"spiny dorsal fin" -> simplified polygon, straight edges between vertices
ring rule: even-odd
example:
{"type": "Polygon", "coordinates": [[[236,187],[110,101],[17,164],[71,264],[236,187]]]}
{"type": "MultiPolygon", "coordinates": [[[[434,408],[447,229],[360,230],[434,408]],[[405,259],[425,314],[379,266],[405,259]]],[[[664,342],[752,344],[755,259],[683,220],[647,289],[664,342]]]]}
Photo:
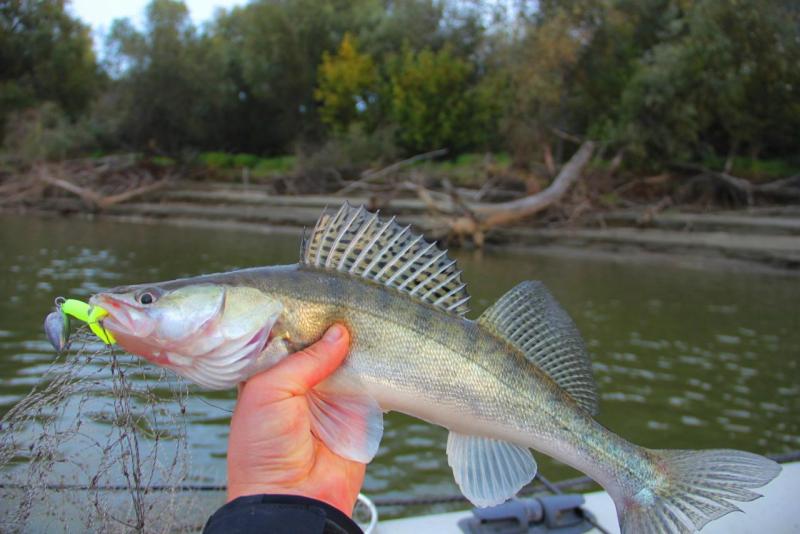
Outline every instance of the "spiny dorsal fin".
{"type": "Polygon", "coordinates": [[[513,288],[482,314],[478,321],[481,325],[510,342],[524,353],[527,359],[534,363],[544,371],[585,409],[595,416],[598,410],[597,389],[592,374],[590,361],[579,332],[569,316],[541,282],[525,281],[513,288]]]}
{"type": "Polygon", "coordinates": [[[394,219],[384,220],[360,207],[355,208],[346,203],[334,214],[324,210],[310,236],[304,239],[301,255],[301,264],[322,269],[334,270],[370,280],[394,288],[447,311],[462,315],[468,311],[467,302],[469,298],[455,262],[433,243],[426,242],[423,237],[396,223],[394,219]]]}

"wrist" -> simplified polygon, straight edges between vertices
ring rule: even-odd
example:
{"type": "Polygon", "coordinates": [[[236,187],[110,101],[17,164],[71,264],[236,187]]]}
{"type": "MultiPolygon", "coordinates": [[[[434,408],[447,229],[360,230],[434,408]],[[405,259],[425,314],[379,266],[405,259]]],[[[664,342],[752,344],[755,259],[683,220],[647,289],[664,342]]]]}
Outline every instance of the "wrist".
{"type": "Polygon", "coordinates": [[[215,512],[208,520],[203,530],[204,534],[224,534],[231,531],[231,525],[236,525],[241,532],[262,532],[265,528],[272,532],[271,525],[284,533],[302,526],[304,532],[338,532],[342,534],[359,534],[363,532],[356,523],[339,509],[319,500],[297,495],[277,494],[260,494],[241,497],[227,503],[215,512]]]}
{"type": "Polygon", "coordinates": [[[275,485],[255,484],[236,484],[228,486],[226,503],[241,497],[260,495],[287,495],[303,497],[323,502],[338,509],[348,517],[352,516],[358,494],[349,495],[353,492],[342,491],[342,488],[332,488],[337,491],[326,491],[322,488],[317,488],[313,491],[308,491],[300,487],[288,487],[275,485]]]}
{"type": "Polygon", "coordinates": [[[230,502],[240,497],[265,494],[284,495],[295,495],[308,496],[296,491],[281,486],[260,484],[248,484],[229,484],[227,490],[227,497],[226,502],[230,502]]]}

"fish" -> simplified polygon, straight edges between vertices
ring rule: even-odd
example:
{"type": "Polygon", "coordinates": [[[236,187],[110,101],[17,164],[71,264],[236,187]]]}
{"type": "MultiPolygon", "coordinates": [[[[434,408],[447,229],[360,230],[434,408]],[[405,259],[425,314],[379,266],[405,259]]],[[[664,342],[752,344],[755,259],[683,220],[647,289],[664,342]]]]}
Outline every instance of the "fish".
{"type": "Polygon", "coordinates": [[[103,324],[122,348],[210,390],[230,388],[318,340],[331,324],[344,323],[351,335],[350,351],[341,368],[307,394],[314,435],[339,456],[367,464],[378,452],[385,412],[398,411],[448,429],[446,456],[462,494],[477,507],[493,506],[511,498],[537,474],[537,463],[530,449],[544,453],[589,475],[613,497],[623,533],[681,533],[693,531],[761,496],[753,490],[765,485],[780,473],[780,464],[754,453],[728,449],[696,450],[650,449],[633,444],[597,422],[598,394],[587,349],[574,322],[541,281],[520,282],[475,320],[467,318],[469,296],[457,266],[439,246],[391,219],[346,203],[336,211],[326,209],[302,243],[300,261],[293,265],[259,267],[162,282],[121,287],[94,295],[89,302],[108,311],[103,324]]]}

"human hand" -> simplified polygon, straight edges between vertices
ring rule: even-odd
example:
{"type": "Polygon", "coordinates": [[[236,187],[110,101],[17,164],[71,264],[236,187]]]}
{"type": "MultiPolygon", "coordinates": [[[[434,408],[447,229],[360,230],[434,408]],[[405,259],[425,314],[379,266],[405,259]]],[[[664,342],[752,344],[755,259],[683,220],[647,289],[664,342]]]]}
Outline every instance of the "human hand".
{"type": "Polygon", "coordinates": [[[305,393],[334,372],[346,357],[349,347],[349,334],[343,326],[333,325],[320,341],[299,352],[289,356],[268,370],[251,378],[241,386],[231,423],[228,452],[228,502],[243,495],[270,494],[290,494],[306,496],[329,503],[350,516],[364,479],[366,464],[345,459],[335,454],[311,432],[311,415],[305,393]]]}

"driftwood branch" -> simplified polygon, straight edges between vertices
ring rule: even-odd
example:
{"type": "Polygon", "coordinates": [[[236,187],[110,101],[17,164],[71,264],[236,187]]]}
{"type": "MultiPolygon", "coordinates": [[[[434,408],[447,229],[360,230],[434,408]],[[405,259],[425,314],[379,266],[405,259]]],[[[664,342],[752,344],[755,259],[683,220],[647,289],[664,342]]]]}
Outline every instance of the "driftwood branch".
{"type": "Polygon", "coordinates": [[[794,201],[800,199],[800,175],[793,176],[762,184],[758,184],[742,178],[732,175],[727,172],[720,172],[709,169],[703,166],[679,163],[673,163],[672,167],[685,171],[692,171],[698,173],[687,185],[686,189],[698,183],[707,182],[721,186],[737,195],[749,206],[755,204],[756,197],[787,201],[794,201]]]}
{"type": "Polygon", "coordinates": [[[587,140],[563,167],[551,185],[537,194],[504,203],[476,208],[475,212],[478,217],[482,219],[482,224],[488,227],[508,224],[530,216],[548,207],[561,199],[567,191],[580,177],[584,168],[590,160],[596,144],[587,140]]]}
{"type": "Polygon", "coordinates": [[[87,208],[92,209],[98,207],[102,197],[90,189],[79,186],[67,180],[51,176],[46,165],[38,168],[37,176],[39,180],[49,185],[65,190],[78,196],[87,208]]]}
{"type": "Polygon", "coordinates": [[[113,205],[129,201],[137,197],[151,193],[164,188],[168,185],[171,180],[171,176],[167,176],[167,177],[155,182],[142,186],[114,195],[107,196],[100,199],[98,206],[101,209],[105,209],[113,205]]]}
{"type": "Polygon", "coordinates": [[[555,136],[563,140],[578,144],[581,144],[583,141],[580,137],[565,131],[558,128],[552,127],[551,131],[555,136]]]}
{"type": "Polygon", "coordinates": [[[756,192],[787,200],[800,200],[800,175],[795,175],[790,177],[773,181],[762,185],[756,186],[756,192]]]}
{"type": "Polygon", "coordinates": [[[384,168],[374,171],[366,171],[362,174],[360,179],[347,185],[336,193],[338,195],[343,195],[353,191],[383,177],[390,175],[405,166],[413,164],[417,162],[436,158],[447,154],[448,149],[444,148],[416,155],[411,157],[394,163],[384,168]]]}
{"type": "Polygon", "coordinates": [[[112,195],[101,195],[92,189],[78,185],[66,179],[55,177],[51,175],[47,166],[42,165],[37,170],[36,175],[41,182],[65,190],[78,196],[86,207],[93,211],[106,209],[112,206],[120,203],[129,201],[137,197],[154,192],[167,186],[171,180],[171,176],[137,187],[112,195]]]}
{"type": "Polygon", "coordinates": [[[458,208],[460,215],[450,217],[447,224],[449,233],[460,239],[466,236],[470,237],[477,246],[483,246],[485,232],[494,227],[512,224],[541,211],[558,202],[581,176],[583,170],[591,159],[596,145],[591,141],[584,141],[578,150],[560,171],[551,185],[537,194],[497,204],[480,204],[474,205],[464,201],[455,188],[449,188],[451,206],[445,206],[438,202],[430,192],[419,184],[414,185],[417,195],[428,207],[432,211],[438,214],[453,213],[453,208],[458,208]]]}

